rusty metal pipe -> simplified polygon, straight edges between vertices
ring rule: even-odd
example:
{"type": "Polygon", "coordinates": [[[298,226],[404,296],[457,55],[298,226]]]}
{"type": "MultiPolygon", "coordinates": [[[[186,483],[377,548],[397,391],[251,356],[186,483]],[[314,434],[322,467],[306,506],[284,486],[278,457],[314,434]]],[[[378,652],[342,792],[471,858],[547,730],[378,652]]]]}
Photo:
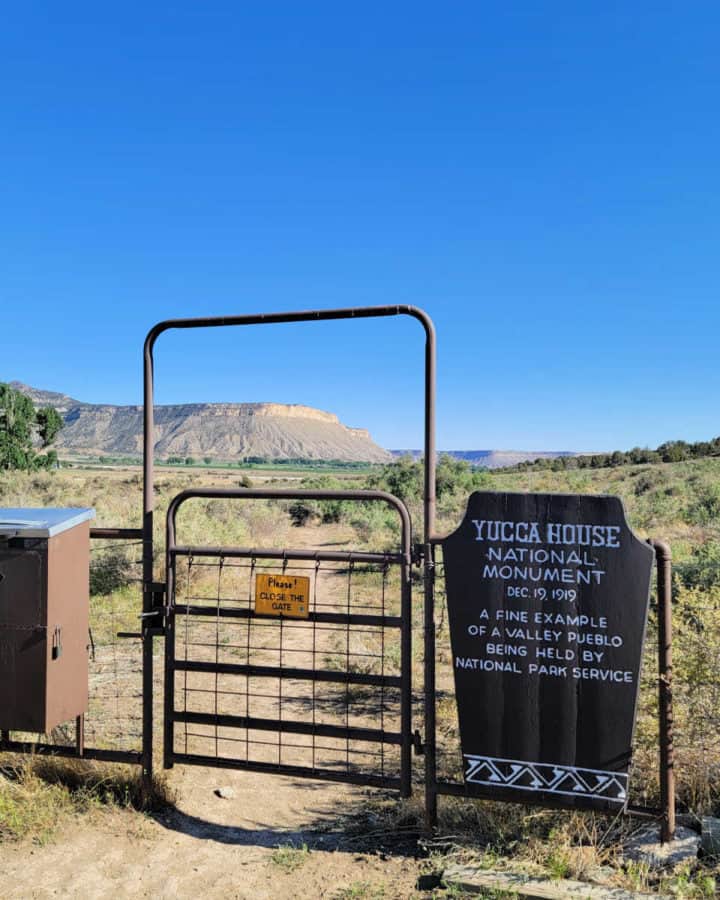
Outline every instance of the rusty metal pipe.
{"type": "Polygon", "coordinates": [[[187,489],[177,494],[168,506],[166,535],[167,549],[173,549],[176,545],[176,515],[180,506],[191,499],[262,499],[266,500],[281,499],[291,500],[296,499],[320,500],[327,499],[353,501],[384,502],[397,511],[402,523],[402,548],[403,558],[409,563],[411,559],[411,523],[408,511],[404,504],[393,495],[383,491],[373,490],[286,489],[278,488],[223,488],[202,487],[187,489]]]}
{"type": "Polygon", "coordinates": [[[660,783],[661,805],[663,812],[661,824],[661,843],[673,841],[675,833],[675,792],[672,687],[672,558],[670,546],[665,541],[651,541],[656,554],[658,607],[658,645],[659,709],[660,783]]]}
{"type": "Polygon", "coordinates": [[[143,530],[130,528],[98,528],[90,527],[90,539],[97,539],[122,540],[141,540],[143,537],[143,530]]]}
{"type": "Polygon", "coordinates": [[[143,531],[145,540],[150,542],[144,553],[144,580],[148,586],[152,580],[152,526],[154,499],[152,487],[154,475],[154,360],[153,353],[156,340],[165,331],[179,329],[291,323],[395,316],[407,315],[420,321],[425,331],[425,369],[424,448],[425,466],[424,489],[424,536],[426,544],[434,535],[435,522],[436,468],[435,423],[436,391],[436,335],[432,320],[424,310],[411,305],[379,306],[233,316],[209,317],[166,320],[156,324],[147,334],[144,346],[144,443],[143,461],[144,483],[144,506],[143,531]]]}
{"type": "Polygon", "coordinates": [[[435,546],[428,541],[424,547],[424,602],[423,606],[424,638],[424,714],[425,736],[424,752],[425,762],[425,829],[431,834],[437,823],[438,810],[437,755],[436,713],[436,665],[435,590],[435,546]]]}
{"type": "Polygon", "coordinates": [[[84,713],[76,717],[76,748],[77,756],[81,758],[85,755],[85,718],[84,713]]]}

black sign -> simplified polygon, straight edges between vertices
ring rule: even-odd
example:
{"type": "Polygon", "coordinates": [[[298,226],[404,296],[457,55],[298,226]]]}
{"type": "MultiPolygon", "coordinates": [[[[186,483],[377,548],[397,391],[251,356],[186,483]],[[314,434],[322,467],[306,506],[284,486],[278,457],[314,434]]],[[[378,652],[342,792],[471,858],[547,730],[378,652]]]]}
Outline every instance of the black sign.
{"type": "Polygon", "coordinates": [[[581,495],[473,493],[461,526],[442,542],[465,782],[469,794],[517,801],[528,800],[595,809],[620,809],[627,803],[627,783],[654,552],[629,530],[620,498],[581,495]]]}

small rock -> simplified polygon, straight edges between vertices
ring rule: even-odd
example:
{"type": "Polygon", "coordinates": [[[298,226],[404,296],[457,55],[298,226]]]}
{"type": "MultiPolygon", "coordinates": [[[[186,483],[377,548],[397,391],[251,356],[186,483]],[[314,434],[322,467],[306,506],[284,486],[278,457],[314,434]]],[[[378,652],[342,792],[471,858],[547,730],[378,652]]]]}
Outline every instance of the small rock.
{"type": "Polygon", "coordinates": [[[703,851],[709,856],[720,858],[720,818],[707,816],[702,818],[701,823],[702,827],[701,844],[703,851]]]}
{"type": "Polygon", "coordinates": [[[699,850],[701,838],[696,832],[684,827],[676,828],[675,837],[673,841],[664,844],[660,843],[659,826],[652,825],[643,829],[624,845],[623,854],[626,858],[643,862],[653,868],[674,867],[681,863],[695,859],[699,850]]]}
{"type": "Polygon", "coordinates": [[[227,799],[233,799],[235,796],[235,791],[229,787],[226,786],[215,789],[214,794],[220,798],[227,799]]]}
{"type": "Polygon", "coordinates": [[[606,884],[612,881],[617,874],[617,870],[608,865],[600,865],[595,867],[588,873],[587,880],[600,885],[606,884]]]}

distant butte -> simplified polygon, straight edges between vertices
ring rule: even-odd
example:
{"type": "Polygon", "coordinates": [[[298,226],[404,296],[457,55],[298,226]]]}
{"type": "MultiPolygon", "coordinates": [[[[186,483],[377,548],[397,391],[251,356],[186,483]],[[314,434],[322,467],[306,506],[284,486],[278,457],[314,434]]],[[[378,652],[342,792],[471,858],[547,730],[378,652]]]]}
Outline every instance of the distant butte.
{"type": "MultiPolygon", "coordinates": [[[[387,462],[392,458],[390,453],[374,443],[367,430],[349,427],[341,423],[336,415],[307,406],[271,403],[202,403],[155,406],[156,458],[175,456],[234,461],[249,457],[276,459],[340,460],[346,462],[387,462]]],[[[55,447],[61,453],[80,455],[141,456],[142,450],[143,410],[141,406],[124,406],[91,404],[76,400],[64,394],[40,390],[18,382],[11,382],[11,386],[29,396],[37,406],[51,406],[63,415],[65,423],[55,447]]]]}

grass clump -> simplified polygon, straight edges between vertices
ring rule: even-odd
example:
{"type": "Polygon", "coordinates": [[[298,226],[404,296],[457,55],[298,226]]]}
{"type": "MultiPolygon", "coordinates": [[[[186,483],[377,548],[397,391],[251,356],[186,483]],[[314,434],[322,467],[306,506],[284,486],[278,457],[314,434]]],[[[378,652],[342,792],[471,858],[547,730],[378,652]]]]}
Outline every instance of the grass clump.
{"type": "Polygon", "coordinates": [[[70,816],[103,808],[132,809],[147,812],[162,808],[172,803],[174,798],[163,777],[154,779],[149,790],[144,787],[140,774],[127,767],[96,764],[88,761],[31,756],[27,757],[13,757],[0,768],[0,842],[28,839],[38,843],[45,843],[61,823],[70,816]]]}
{"type": "Polygon", "coordinates": [[[354,881],[348,885],[339,889],[333,896],[333,900],[383,900],[386,896],[385,887],[381,884],[374,884],[364,881],[354,881]]]}
{"type": "Polygon", "coordinates": [[[73,811],[73,805],[68,792],[59,785],[48,785],[36,776],[31,766],[23,766],[10,772],[6,767],[0,771],[0,841],[17,840],[29,837],[38,843],[45,843],[54,830],[61,818],[73,811]]]}
{"type": "Polygon", "coordinates": [[[306,842],[299,846],[289,843],[280,845],[271,853],[271,859],[272,863],[287,872],[292,872],[300,868],[309,858],[310,852],[306,842]]]}

